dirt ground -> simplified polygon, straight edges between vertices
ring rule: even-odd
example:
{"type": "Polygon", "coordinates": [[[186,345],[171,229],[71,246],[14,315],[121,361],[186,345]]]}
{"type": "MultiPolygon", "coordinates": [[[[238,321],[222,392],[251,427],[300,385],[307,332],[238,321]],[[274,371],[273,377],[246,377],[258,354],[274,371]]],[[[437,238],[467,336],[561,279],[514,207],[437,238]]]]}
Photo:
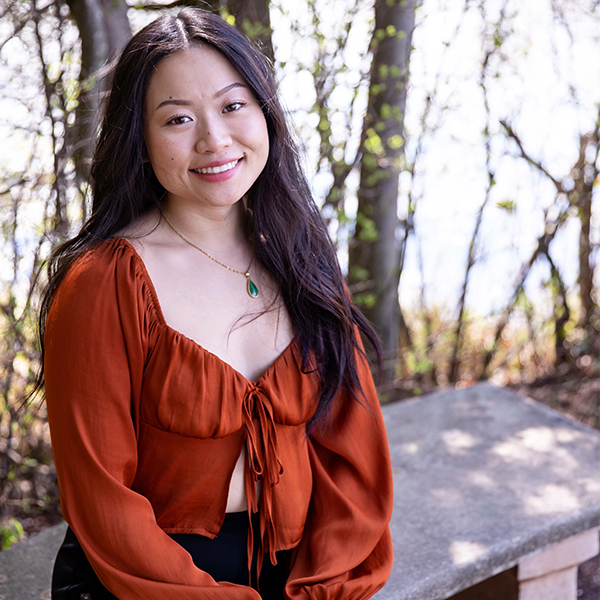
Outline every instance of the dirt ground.
{"type": "Polygon", "coordinates": [[[590,370],[575,369],[558,372],[551,376],[540,379],[530,384],[521,384],[508,386],[516,391],[591,427],[600,430],[600,373],[596,373],[590,370]]]}

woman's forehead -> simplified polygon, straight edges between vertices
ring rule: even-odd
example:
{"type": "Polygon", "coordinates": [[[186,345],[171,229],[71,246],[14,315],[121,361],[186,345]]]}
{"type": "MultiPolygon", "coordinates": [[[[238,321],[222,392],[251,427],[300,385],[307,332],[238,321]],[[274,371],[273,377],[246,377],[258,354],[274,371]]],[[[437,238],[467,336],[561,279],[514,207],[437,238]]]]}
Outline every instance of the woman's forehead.
{"type": "Polygon", "coordinates": [[[245,82],[239,73],[219,51],[207,45],[194,44],[188,48],[177,52],[170,55],[159,62],[150,78],[147,97],[151,101],[153,96],[167,94],[189,94],[195,98],[206,99],[213,97],[227,87],[237,83],[245,87],[245,82]]]}

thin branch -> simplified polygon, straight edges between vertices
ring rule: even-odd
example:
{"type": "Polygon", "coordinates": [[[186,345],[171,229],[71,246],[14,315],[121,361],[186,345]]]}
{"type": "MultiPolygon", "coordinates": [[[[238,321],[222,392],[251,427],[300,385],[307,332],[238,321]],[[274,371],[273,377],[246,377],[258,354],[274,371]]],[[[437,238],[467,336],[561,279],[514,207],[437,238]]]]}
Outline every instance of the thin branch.
{"type": "Polygon", "coordinates": [[[526,151],[520,138],[509,124],[504,120],[499,120],[500,124],[504,127],[509,137],[515,140],[522,156],[525,160],[535,167],[550,179],[555,186],[558,192],[561,193],[565,191],[563,188],[562,183],[552,176],[546,168],[542,164],[531,157],[526,151]]]}

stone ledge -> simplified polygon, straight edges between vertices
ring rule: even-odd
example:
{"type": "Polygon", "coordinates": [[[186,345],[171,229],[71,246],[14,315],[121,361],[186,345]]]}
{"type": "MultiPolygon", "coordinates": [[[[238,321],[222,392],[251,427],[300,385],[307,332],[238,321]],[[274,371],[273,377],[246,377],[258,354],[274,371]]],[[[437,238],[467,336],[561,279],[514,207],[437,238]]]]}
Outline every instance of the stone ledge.
{"type": "Polygon", "coordinates": [[[600,459],[600,433],[531,400],[524,399],[511,390],[480,384],[468,389],[448,391],[383,407],[392,456],[395,496],[392,523],[395,557],[393,572],[388,584],[376,596],[377,600],[442,600],[517,565],[521,558],[600,525],[600,479],[597,469],[600,459]]]}

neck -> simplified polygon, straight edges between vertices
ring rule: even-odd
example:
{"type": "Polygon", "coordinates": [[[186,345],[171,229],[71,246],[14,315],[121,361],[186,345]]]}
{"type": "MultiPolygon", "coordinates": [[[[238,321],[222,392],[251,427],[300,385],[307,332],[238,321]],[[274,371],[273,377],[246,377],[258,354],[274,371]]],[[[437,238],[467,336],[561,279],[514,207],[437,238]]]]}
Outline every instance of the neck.
{"type": "Polygon", "coordinates": [[[218,249],[225,246],[230,248],[238,243],[245,241],[245,209],[242,200],[231,206],[225,207],[218,207],[207,209],[171,202],[167,200],[163,207],[162,212],[177,229],[190,240],[203,245],[207,248],[218,249]]]}

